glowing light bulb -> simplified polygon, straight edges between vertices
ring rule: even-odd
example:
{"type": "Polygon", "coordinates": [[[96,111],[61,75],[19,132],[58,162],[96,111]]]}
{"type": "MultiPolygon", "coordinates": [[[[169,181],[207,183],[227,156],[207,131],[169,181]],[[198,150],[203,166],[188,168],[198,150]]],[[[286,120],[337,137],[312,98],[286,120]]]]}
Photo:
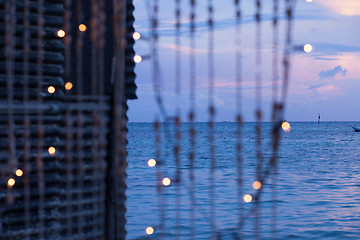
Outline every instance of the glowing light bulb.
{"type": "Polygon", "coordinates": [[[56,149],[55,148],[51,146],[51,147],[48,148],[48,153],[52,156],[54,156],[56,152],[56,149]]]}
{"type": "Polygon", "coordinates": [[[54,86],[49,86],[48,88],[48,92],[51,94],[53,94],[56,90],[54,86]]]}
{"type": "Polygon", "coordinates": [[[65,85],[65,89],[67,90],[71,90],[73,88],[73,84],[71,82],[67,82],[65,85]]]}
{"type": "Polygon", "coordinates": [[[15,185],[15,180],[13,178],[10,178],[9,180],[8,178],[7,185],[10,189],[11,188],[15,185]]]}
{"type": "Polygon", "coordinates": [[[313,48],[312,45],[308,44],[305,44],[304,46],[304,50],[307,54],[308,53],[312,52],[313,48]]]}
{"type": "Polygon", "coordinates": [[[80,24],[78,28],[80,30],[78,31],[84,32],[88,29],[87,28],[85,24],[80,24]]]}
{"type": "Polygon", "coordinates": [[[169,186],[171,184],[171,180],[168,178],[164,178],[162,181],[163,185],[165,186],[169,186]]]}
{"type": "Polygon", "coordinates": [[[250,203],[252,200],[252,196],[250,194],[246,194],[244,197],[244,201],[247,203],[250,203]]]}
{"type": "Polygon", "coordinates": [[[156,161],[154,159],[150,159],[149,161],[148,159],[148,165],[149,167],[153,167],[156,166],[156,161]]]}
{"type": "Polygon", "coordinates": [[[134,58],[134,62],[139,63],[142,61],[142,57],[139,55],[135,55],[134,58]]]}
{"type": "Polygon", "coordinates": [[[66,34],[64,30],[61,29],[57,31],[56,35],[60,38],[66,37],[65,36],[66,34]]]}
{"type": "Polygon", "coordinates": [[[146,234],[150,235],[154,233],[154,229],[151,227],[147,227],[146,230],[146,234]]]}
{"type": "Polygon", "coordinates": [[[141,36],[140,33],[136,32],[134,32],[133,35],[133,39],[135,40],[139,40],[141,36]]]}
{"type": "Polygon", "coordinates": [[[253,189],[258,190],[262,187],[262,185],[260,181],[255,181],[255,183],[254,181],[252,185],[253,189]]]}
{"type": "Polygon", "coordinates": [[[289,123],[285,121],[284,121],[281,126],[284,131],[288,133],[289,131],[290,133],[291,129],[290,123],[289,123]]]}
{"type": "Polygon", "coordinates": [[[21,177],[23,175],[23,171],[21,169],[17,169],[15,172],[15,173],[17,177],[21,177]]]}

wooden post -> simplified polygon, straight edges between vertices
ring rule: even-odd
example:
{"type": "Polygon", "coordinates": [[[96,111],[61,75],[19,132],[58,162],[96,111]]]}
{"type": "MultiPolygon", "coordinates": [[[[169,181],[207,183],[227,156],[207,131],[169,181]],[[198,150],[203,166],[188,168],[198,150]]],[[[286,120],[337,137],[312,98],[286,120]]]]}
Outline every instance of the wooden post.
{"type": "Polygon", "coordinates": [[[125,215],[126,211],[126,205],[125,207],[126,197],[125,193],[126,187],[126,169],[127,165],[126,158],[126,110],[123,106],[126,101],[124,93],[125,79],[125,57],[126,35],[126,24],[125,20],[126,12],[126,0],[114,0],[111,5],[110,0],[107,0],[105,9],[107,17],[107,26],[105,38],[107,40],[113,37],[113,43],[110,47],[108,40],[106,43],[106,54],[114,53],[112,64],[111,89],[111,100],[110,104],[111,108],[110,129],[108,139],[108,156],[107,160],[108,164],[107,172],[106,211],[106,240],[125,239],[126,235],[126,231],[125,227],[126,221],[125,215]],[[113,48],[113,51],[109,51],[113,48]]]}

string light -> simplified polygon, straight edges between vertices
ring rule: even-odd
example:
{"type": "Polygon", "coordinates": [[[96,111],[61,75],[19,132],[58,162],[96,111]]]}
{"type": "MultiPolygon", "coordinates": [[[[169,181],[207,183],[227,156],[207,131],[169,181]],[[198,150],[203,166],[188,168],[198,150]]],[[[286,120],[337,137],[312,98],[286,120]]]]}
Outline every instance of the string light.
{"type": "Polygon", "coordinates": [[[15,172],[15,173],[17,177],[21,177],[23,175],[23,171],[21,169],[17,169],[15,172]]]}
{"type": "Polygon", "coordinates": [[[79,28],[79,31],[84,32],[88,29],[87,28],[85,24],[80,24],[78,28],[79,28]]]}
{"type": "Polygon", "coordinates": [[[54,86],[49,86],[48,88],[48,92],[51,94],[53,94],[55,91],[56,90],[54,86]]]}
{"type": "Polygon", "coordinates": [[[154,229],[151,227],[147,227],[146,230],[146,234],[150,235],[154,233],[154,229]]]}
{"type": "Polygon", "coordinates": [[[52,156],[54,156],[56,151],[56,149],[52,146],[48,148],[48,153],[52,156]]]}
{"type": "Polygon", "coordinates": [[[141,36],[139,32],[134,32],[133,35],[133,39],[135,40],[139,40],[141,36]]]}
{"type": "Polygon", "coordinates": [[[305,44],[304,46],[304,50],[307,54],[308,53],[312,52],[313,48],[312,45],[308,44],[305,44]]]}
{"type": "Polygon", "coordinates": [[[135,55],[134,58],[134,62],[136,63],[140,63],[142,61],[142,57],[139,55],[135,55]]]}
{"type": "Polygon", "coordinates": [[[73,88],[73,84],[71,82],[67,82],[65,85],[65,89],[67,90],[71,90],[73,88]]]}
{"type": "Polygon", "coordinates": [[[156,161],[157,160],[152,159],[148,160],[148,166],[150,167],[152,167],[156,166],[156,161]]]}
{"type": "Polygon", "coordinates": [[[290,123],[289,123],[285,121],[284,121],[281,126],[284,131],[288,133],[289,131],[290,133],[291,129],[290,123]]]}
{"type": "Polygon", "coordinates": [[[252,196],[250,194],[246,194],[244,197],[244,201],[247,203],[250,203],[252,200],[252,196]]]}
{"type": "Polygon", "coordinates": [[[171,180],[168,178],[164,178],[162,181],[163,185],[165,186],[169,186],[171,184],[171,180]]]}
{"type": "Polygon", "coordinates": [[[253,189],[258,190],[262,187],[262,185],[260,181],[255,181],[255,183],[254,181],[252,185],[253,189]]]}
{"type": "Polygon", "coordinates": [[[66,34],[64,30],[61,29],[57,31],[56,35],[60,38],[66,37],[65,36],[66,34]]]}
{"type": "Polygon", "coordinates": [[[8,180],[7,184],[8,188],[12,188],[15,184],[15,180],[12,178],[8,179],[8,180]]]}

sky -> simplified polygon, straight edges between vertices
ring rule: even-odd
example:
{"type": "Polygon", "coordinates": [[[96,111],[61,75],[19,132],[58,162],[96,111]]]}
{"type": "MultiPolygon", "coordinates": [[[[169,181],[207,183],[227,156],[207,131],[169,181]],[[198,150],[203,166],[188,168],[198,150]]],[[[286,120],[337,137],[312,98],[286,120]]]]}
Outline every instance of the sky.
{"type": "MultiPolygon", "coordinates": [[[[322,121],[360,121],[360,1],[356,0],[313,0],[309,3],[305,0],[297,0],[293,25],[290,82],[284,118],[288,121],[316,121],[320,113],[322,121]],[[311,53],[305,53],[303,49],[304,44],[310,44],[314,47],[311,53]]],[[[189,75],[190,43],[189,18],[190,14],[189,1],[182,1],[181,15],[182,17],[180,46],[175,45],[175,1],[159,0],[159,23],[158,30],[159,36],[157,52],[161,78],[161,95],[168,116],[175,116],[177,106],[181,110],[182,121],[186,121],[189,110],[189,75]],[[181,51],[181,96],[175,94],[175,51],[181,51]]],[[[242,77],[241,91],[242,95],[242,113],[245,121],[255,121],[255,75],[257,71],[261,72],[262,88],[261,107],[264,114],[263,121],[271,121],[272,57],[272,1],[262,1],[261,46],[261,66],[256,65],[256,25],[254,21],[255,0],[242,0],[241,7],[243,15],[241,27],[242,77]]],[[[213,98],[216,108],[215,121],[234,121],[236,112],[235,96],[236,90],[235,58],[236,44],[236,24],[233,0],[216,0],[214,4],[214,37],[215,85],[213,98]]],[[[138,100],[128,101],[129,107],[128,116],[130,122],[151,122],[158,118],[164,120],[156,103],[154,87],[152,76],[153,71],[151,50],[151,20],[147,7],[147,0],[134,0],[135,30],[143,36],[135,43],[135,52],[144,58],[135,68],[138,100]]],[[[195,54],[196,60],[196,121],[209,121],[209,116],[207,112],[209,101],[208,88],[208,55],[207,0],[197,1],[196,10],[195,54]]],[[[284,52],[285,30],[284,1],[280,1],[279,42],[279,65],[280,73],[282,67],[280,63],[284,52]]],[[[283,76],[279,74],[279,81],[283,76]]]]}

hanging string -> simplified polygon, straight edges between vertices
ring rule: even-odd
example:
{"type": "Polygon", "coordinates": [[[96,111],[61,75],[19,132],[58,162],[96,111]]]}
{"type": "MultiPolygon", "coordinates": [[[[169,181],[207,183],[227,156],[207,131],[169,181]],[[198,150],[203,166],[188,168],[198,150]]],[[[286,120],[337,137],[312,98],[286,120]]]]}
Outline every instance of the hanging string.
{"type": "Polygon", "coordinates": [[[179,103],[181,96],[181,38],[180,40],[181,35],[180,31],[181,21],[181,0],[176,0],[176,8],[175,13],[176,17],[176,21],[175,28],[176,26],[175,43],[176,47],[175,54],[175,91],[176,99],[177,107],[176,105],[175,126],[175,143],[174,152],[176,167],[176,174],[175,178],[176,190],[176,239],[180,239],[181,233],[181,163],[180,159],[181,131],[181,112],[179,103]]]}
{"type": "Polygon", "coordinates": [[[157,52],[158,46],[158,34],[157,30],[158,22],[158,0],[153,0],[154,3],[151,9],[150,0],[147,0],[146,4],[147,8],[147,12],[151,19],[151,25],[152,33],[151,31],[152,37],[152,41],[150,42],[151,46],[151,56],[153,68],[153,87],[155,95],[155,100],[158,107],[160,111],[160,113],[163,119],[167,121],[169,119],[170,119],[167,113],[166,109],[164,105],[164,101],[162,95],[160,68],[158,56],[157,52]]]}
{"type": "MultiPolygon", "coordinates": [[[[76,88],[77,97],[76,132],[76,154],[78,171],[77,182],[77,186],[78,190],[77,193],[78,209],[82,209],[84,172],[83,165],[83,124],[84,122],[82,110],[83,100],[83,54],[83,32],[77,29],[76,44],[76,61],[77,65],[76,78],[76,82],[77,90],[76,88]]],[[[83,20],[82,5],[82,0],[78,0],[76,3],[76,18],[77,26],[81,25],[83,20]]],[[[83,233],[84,223],[84,219],[82,214],[79,214],[77,218],[77,234],[81,237],[83,233]]]]}
{"type": "Polygon", "coordinates": [[[208,65],[209,97],[208,95],[209,100],[208,107],[209,117],[208,130],[210,153],[210,159],[211,163],[209,180],[210,179],[209,197],[210,205],[209,203],[210,211],[210,215],[211,237],[212,239],[216,239],[216,217],[215,194],[215,180],[216,160],[215,156],[214,133],[214,121],[215,117],[214,94],[214,67],[215,69],[214,60],[214,40],[213,17],[213,5],[212,0],[208,0],[208,24],[209,28],[208,33],[208,65]]]}
{"type": "MultiPolygon", "coordinates": [[[[72,170],[72,137],[72,128],[73,124],[72,121],[70,105],[70,101],[69,97],[65,97],[65,136],[66,140],[65,147],[66,176],[67,181],[66,184],[66,227],[66,239],[70,240],[73,235],[72,200],[72,185],[73,181],[72,170]]],[[[66,34],[64,38],[65,56],[65,64],[64,75],[66,83],[71,82],[71,43],[72,39],[71,34],[71,21],[72,9],[71,11],[72,0],[65,0],[64,3],[65,10],[64,15],[64,30],[66,34]]],[[[66,96],[70,96],[70,89],[64,92],[66,96]]]]}
{"type": "Polygon", "coordinates": [[[38,210],[39,224],[39,239],[44,239],[44,230],[45,218],[44,220],[45,212],[44,206],[45,204],[45,182],[43,166],[43,140],[44,136],[43,117],[43,112],[42,107],[43,103],[43,99],[42,95],[43,89],[42,82],[43,84],[43,61],[44,51],[43,47],[44,15],[44,0],[38,0],[38,4],[37,33],[37,80],[37,128],[38,132],[37,141],[37,146],[36,165],[38,177],[39,204],[38,210]]]}
{"type": "Polygon", "coordinates": [[[273,20],[272,24],[273,30],[273,46],[272,69],[272,104],[273,108],[272,119],[272,145],[273,155],[271,160],[271,164],[273,168],[272,179],[272,192],[271,197],[273,203],[271,209],[271,235],[272,239],[276,239],[276,228],[277,208],[276,204],[277,200],[276,183],[277,185],[277,146],[276,141],[278,141],[279,135],[279,129],[277,129],[277,125],[279,125],[277,117],[278,95],[278,79],[279,71],[278,67],[279,49],[279,43],[278,16],[279,0],[273,0],[273,20]]]}
{"type": "MultiPolygon", "coordinates": [[[[261,89],[262,85],[261,72],[261,41],[262,40],[261,35],[261,0],[256,0],[256,12],[255,16],[256,20],[256,54],[255,58],[256,66],[255,86],[256,92],[256,148],[256,157],[257,161],[256,168],[256,175],[257,181],[261,181],[261,175],[263,162],[261,148],[262,143],[261,142],[261,123],[262,119],[261,100],[261,89]]],[[[254,219],[255,223],[254,225],[255,237],[257,240],[260,236],[260,226],[259,222],[260,216],[260,199],[254,199],[255,205],[255,214],[254,219]]]]}
{"type": "MultiPolygon", "coordinates": [[[[265,186],[267,179],[272,172],[273,174],[273,168],[276,163],[277,165],[277,159],[278,149],[280,141],[280,132],[284,111],[284,106],[286,98],[289,80],[290,80],[289,76],[291,55],[292,37],[292,23],[293,13],[296,1],[294,0],[286,0],[286,13],[287,17],[285,35],[285,49],[282,63],[283,71],[282,93],[280,97],[280,100],[276,108],[276,113],[277,124],[273,125],[276,127],[272,131],[274,135],[273,139],[275,139],[272,143],[273,155],[270,159],[270,163],[267,167],[263,172],[261,176],[261,182],[262,186],[265,186]]],[[[263,192],[264,187],[261,187],[256,193],[253,197],[253,199],[260,199],[261,195],[263,192]]],[[[254,204],[245,215],[252,214],[252,213],[256,214],[256,209],[259,205],[254,204]]],[[[242,225],[245,219],[242,219],[242,225]]]]}
{"type": "MultiPolygon", "coordinates": [[[[159,238],[162,239],[164,238],[165,224],[165,202],[164,197],[162,191],[162,178],[161,167],[163,163],[161,157],[161,135],[160,122],[157,117],[154,123],[156,150],[155,156],[157,163],[157,191],[159,200],[159,216],[160,220],[159,227],[159,238]]],[[[162,105],[162,101],[160,93],[159,73],[159,69],[157,56],[158,40],[158,0],[153,0],[152,19],[152,64],[153,72],[152,79],[153,81],[157,104],[160,106],[162,105]]],[[[160,109],[161,112],[161,106],[160,109]]]]}
{"type": "Polygon", "coordinates": [[[161,153],[161,136],[160,123],[158,119],[156,119],[154,123],[156,147],[156,151],[155,155],[157,163],[156,169],[157,171],[157,191],[159,199],[159,212],[160,222],[159,227],[160,239],[164,238],[165,217],[164,204],[164,200],[162,192],[162,177],[161,168],[162,164],[161,153]]]}
{"type": "Polygon", "coordinates": [[[236,94],[235,99],[236,97],[236,152],[237,174],[237,187],[238,209],[238,216],[239,214],[238,225],[240,237],[242,232],[242,226],[241,221],[243,217],[243,209],[242,205],[243,193],[243,161],[241,151],[242,153],[242,126],[243,122],[242,120],[241,87],[242,79],[241,46],[241,13],[240,0],[234,0],[235,5],[236,27],[235,26],[236,45],[235,62],[236,94]]]}
{"type": "Polygon", "coordinates": [[[284,106],[283,106],[286,101],[287,96],[289,79],[290,67],[291,45],[292,40],[291,35],[292,37],[292,26],[293,10],[295,6],[296,0],[285,0],[286,8],[287,23],[286,26],[286,33],[285,50],[283,60],[283,79],[282,90],[281,103],[280,112],[282,116],[284,112],[284,106]]]}
{"type": "Polygon", "coordinates": [[[195,0],[190,0],[191,9],[190,16],[190,62],[189,60],[190,66],[189,65],[190,73],[190,93],[189,97],[190,103],[190,107],[188,119],[189,123],[189,135],[190,139],[189,160],[189,169],[190,189],[189,187],[190,197],[190,239],[195,239],[196,230],[195,228],[196,224],[195,217],[195,178],[194,174],[195,160],[196,134],[195,122],[195,99],[196,81],[195,50],[195,8],[196,4],[195,0]]]}
{"type": "Polygon", "coordinates": [[[30,14],[30,5],[29,0],[24,0],[24,8],[23,13],[24,19],[23,52],[24,50],[23,63],[23,74],[24,82],[23,86],[24,118],[24,178],[24,217],[25,221],[24,230],[24,240],[30,240],[30,235],[29,231],[30,227],[30,181],[31,167],[30,163],[31,157],[31,143],[30,138],[31,134],[30,125],[31,125],[29,113],[29,103],[30,99],[29,94],[29,61],[30,43],[29,45],[30,37],[30,20],[29,22],[30,14]]]}

